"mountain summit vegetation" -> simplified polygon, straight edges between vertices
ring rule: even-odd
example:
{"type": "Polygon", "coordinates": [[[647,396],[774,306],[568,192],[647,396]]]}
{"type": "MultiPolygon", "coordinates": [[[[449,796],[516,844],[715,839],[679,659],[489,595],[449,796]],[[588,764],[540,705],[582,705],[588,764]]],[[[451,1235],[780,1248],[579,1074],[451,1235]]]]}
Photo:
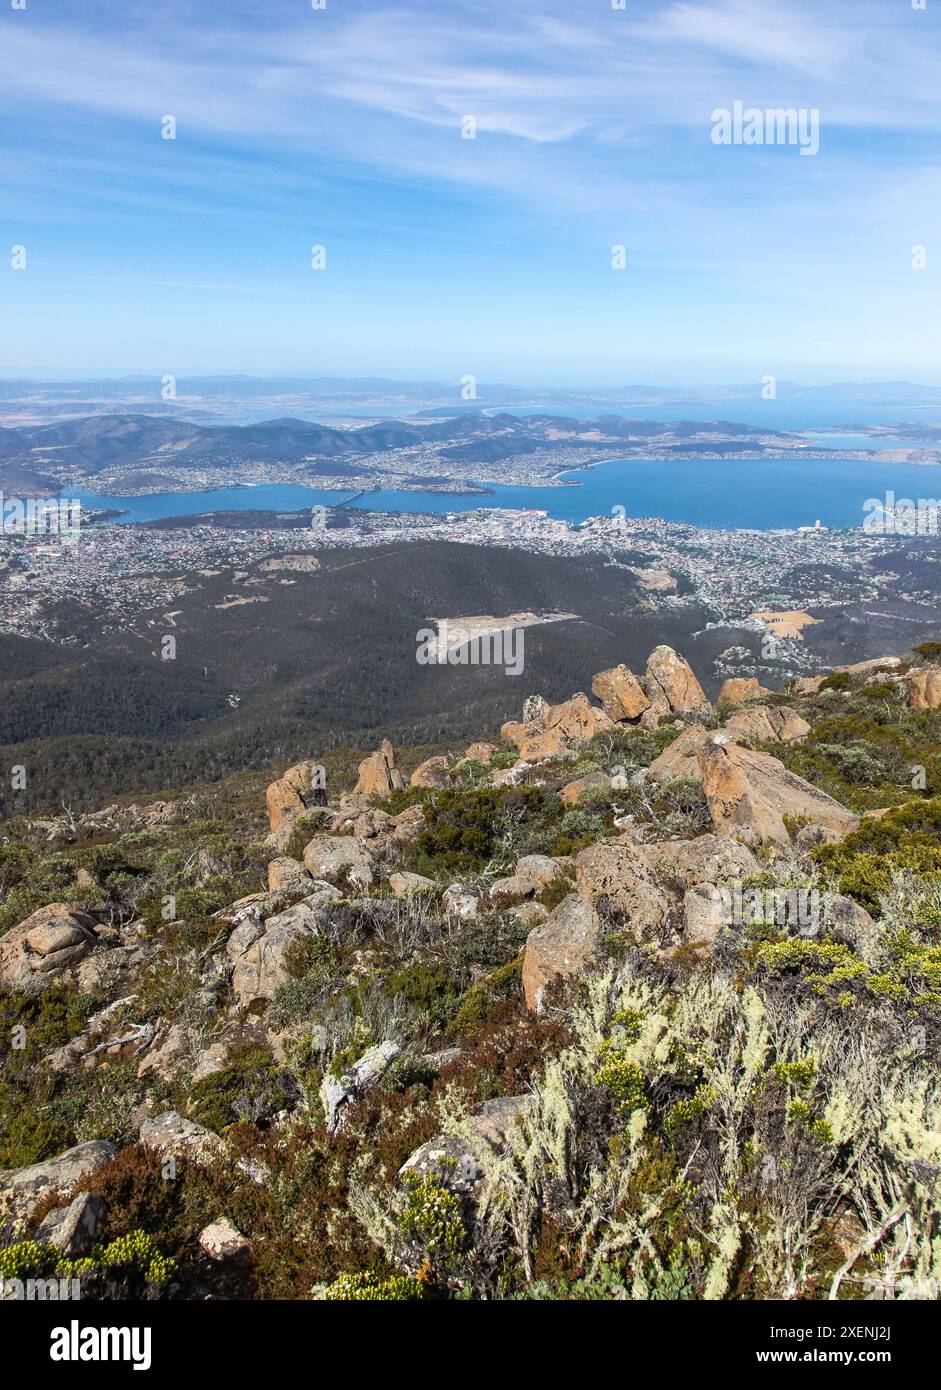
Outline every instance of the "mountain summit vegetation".
{"type": "Polygon", "coordinates": [[[380,746],[365,756],[307,754],[271,780],[250,769],[172,795],[47,816],[19,815],[0,827],[0,1278],[78,1278],[83,1298],[405,1300],[829,1300],[937,1298],[941,1266],[941,644],[926,644],[905,661],[893,656],[802,679],[776,694],[748,679],[728,680],[712,703],[681,655],[661,644],[637,673],[622,664],[597,673],[591,691],[554,702],[532,695],[499,735],[464,748],[380,746]]]}

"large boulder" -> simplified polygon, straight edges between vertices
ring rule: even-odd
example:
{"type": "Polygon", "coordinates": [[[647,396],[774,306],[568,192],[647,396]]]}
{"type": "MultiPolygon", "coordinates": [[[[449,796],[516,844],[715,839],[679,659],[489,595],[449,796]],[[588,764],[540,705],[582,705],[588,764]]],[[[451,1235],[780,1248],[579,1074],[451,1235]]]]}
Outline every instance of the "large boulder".
{"type": "Polygon", "coordinates": [[[698,725],[691,725],[680,733],[647,768],[646,775],[649,780],[656,782],[678,779],[699,781],[701,777],[698,760],[698,753],[710,735],[710,731],[698,725]]]}
{"type": "Polygon", "coordinates": [[[577,894],[569,894],[549,915],[545,921],[530,932],[526,942],[522,978],[525,1002],[528,1009],[537,1012],[541,1009],[546,986],[556,979],[584,973],[598,953],[601,936],[601,924],[598,915],[590,903],[577,894]]]}
{"type": "Polygon", "coordinates": [[[33,994],[40,993],[64,971],[77,966],[98,943],[93,918],[66,904],[53,904],[36,911],[0,938],[0,986],[33,994]]]}
{"type": "Polygon", "coordinates": [[[740,881],[760,871],[758,861],[747,847],[731,837],[714,834],[706,834],[691,840],[674,840],[658,842],[644,847],[645,857],[662,881],[684,891],[700,884],[719,884],[731,881],[740,881]]]}
{"type": "Polygon", "coordinates": [[[601,841],[581,851],[575,859],[577,893],[585,900],[593,904],[604,899],[612,910],[625,916],[633,930],[645,938],[660,940],[669,929],[671,917],[671,902],[668,894],[657,881],[640,846],[627,837],[612,841],[601,841]]]}
{"type": "Polygon", "coordinates": [[[142,1147],[163,1156],[170,1155],[176,1158],[186,1158],[198,1164],[207,1163],[220,1155],[223,1149],[223,1141],[216,1133],[171,1109],[155,1117],[146,1119],[140,1127],[139,1140],[142,1147]]]}
{"type": "Polygon", "coordinates": [[[278,779],[266,788],[266,802],[271,833],[280,832],[284,826],[293,826],[309,807],[324,802],[324,790],[319,784],[320,765],[308,760],[291,767],[278,779]]]}
{"type": "Polygon", "coordinates": [[[116,1156],[116,1145],[103,1140],[94,1140],[77,1145],[51,1159],[19,1169],[0,1171],[0,1215],[7,1219],[20,1220],[27,1218],[40,1201],[51,1192],[66,1191],[116,1156]]]}
{"type": "Polygon", "coordinates": [[[396,898],[407,898],[417,894],[433,894],[437,892],[437,886],[435,882],[425,876],[410,872],[396,871],[389,876],[388,884],[396,898]]]}
{"type": "Polygon", "coordinates": [[[368,890],[374,882],[373,859],[369,852],[352,836],[337,837],[326,835],[317,835],[304,848],[304,864],[314,878],[337,884],[347,884],[361,891],[368,890]]]}
{"type": "Polygon", "coordinates": [[[917,710],[938,708],[941,704],[941,668],[929,667],[931,668],[914,668],[906,674],[906,685],[910,707],[917,710]]]}
{"type": "Polygon", "coordinates": [[[517,863],[514,876],[529,886],[534,893],[540,893],[551,886],[560,876],[571,871],[574,862],[568,857],[557,858],[539,854],[532,854],[521,857],[517,863]]]}
{"type": "Polygon", "coordinates": [[[789,845],[790,837],[783,818],[802,820],[831,827],[844,835],[857,827],[858,818],[840,803],[805,780],[788,771],[779,760],[737,744],[728,733],[718,733],[709,738],[698,756],[710,812],[717,834],[737,835],[751,843],[789,845]]]}
{"type": "Polygon", "coordinates": [[[810,733],[812,726],[792,709],[785,707],[760,706],[740,709],[729,716],[723,728],[736,736],[752,742],[777,743],[800,741],[810,733]]]}
{"type": "Polygon", "coordinates": [[[387,797],[392,791],[404,789],[404,780],[396,765],[394,748],[388,740],[384,740],[377,751],[371,754],[359,764],[358,779],[354,793],[361,795],[387,797]]]}
{"type": "Polygon", "coordinates": [[[312,884],[316,891],[300,902],[262,922],[257,913],[249,915],[231,934],[226,946],[226,953],[232,965],[232,989],[239,1004],[246,1007],[271,1000],[282,985],[289,979],[288,964],[290,952],[306,938],[315,937],[319,934],[324,912],[341,894],[332,884],[312,884]]]}
{"type": "Polygon", "coordinates": [[[644,681],[644,690],[652,706],[664,707],[674,715],[709,711],[711,707],[707,698],[690,665],[669,646],[661,644],[652,651],[648,659],[644,681]]]}
{"type": "Polygon", "coordinates": [[[288,856],[278,856],[268,864],[268,886],[269,892],[295,891],[310,887],[312,882],[310,873],[300,861],[288,856]]]}
{"type": "Polygon", "coordinates": [[[611,790],[612,780],[608,774],[600,770],[591,772],[566,784],[559,792],[560,799],[565,806],[576,806],[584,796],[593,792],[606,792],[611,790]]]}
{"type": "Polygon", "coordinates": [[[525,702],[522,722],[510,722],[502,726],[501,735],[505,741],[515,745],[520,758],[529,763],[560,756],[569,750],[583,746],[599,733],[612,729],[616,726],[605,712],[592,705],[585,694],[579,693],[559,705],[550,705],[540,697],[531,697],[525,702]]]}
{"type": "Polygon", "coordinates": [[[451,786],[452,781],[447,757],[441,756],[436,756],[427,759],[419,765],[411,775],[410,784],[411,788],[432,789],[444,789],[451,786]]]}
{"type": "Polygon", "coordinates": [[[102,1233],[108,1213],[108,1207],[104,1198],[85,1192],[78,1194],[67,1207],[55,1208],[47,1214],[37,1229],[35,1237],[38,1243],[51,1245],[70,1257],[83,1257],[90,1254],[102,1233]]]}
{"type": "Polygon", "coordinates": [[[756,677],[730,678],[723,683],[716,702],[717,708],[722,707],[728,708],[738,706],[757,699],[765,697],[773,693],[768,689],[761,686],[756,677]]]}
{"type": "Polygon", "coordinates": [[[602,703],[604,711],[612,721],[620,722],[638,719],[650,705],[650,701],[637,677],[627,666],[621,664],[594,675],[592,682],[592,692],[602,703]]]}

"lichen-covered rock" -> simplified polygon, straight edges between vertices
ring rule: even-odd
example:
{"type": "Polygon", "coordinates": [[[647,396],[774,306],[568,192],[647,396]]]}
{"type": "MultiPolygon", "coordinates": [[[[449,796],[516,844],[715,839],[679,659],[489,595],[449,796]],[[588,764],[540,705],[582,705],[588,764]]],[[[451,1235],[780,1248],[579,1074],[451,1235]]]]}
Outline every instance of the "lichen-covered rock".
{"type": "Polygon", "coordinates": [[[574,870],[574,861],[568,857],[554,857],[538,854],[521,856],[517,863],[514,876],[529,886],[535,894],[539,894],[552,886],[559,877],[574,870]]]}
{"type": "Polygon", "coordinates": [[[648,779],[658,783],[669,780],[680,779],[697,781],[701,780],[698,758],[699,752],[709,736],[709,730],[697,725],[691,725],[680,733],[647,768],[646,775],[648,779]]]}
{"type": "Polygon", "coordinates": [[[370,853],[353,836],[339,836],[317,835],[304,848],[304,864],[312,877],[336,884],[347,884],[360,891],[368,890],[374,882],[374,862],[370,853]]]}
{"type": "Polygon", "coordinates": [[[437,890],[437,886],[434,881],[422,875],[408,872],[396,871],[389,876],[388,885],[397,898],[405,898],[417,894],[434,894],[437,890]]]}
{"type": "Polygon", "coordinates": [[[490,886],[490,902],[495,908],[500,909],[506,908],[521,902],[533,894],[534,890],[529,881],[516,875],[511,875],[494,881],[490,886]]]}
{"type": "Polygon", "coordinates": [[[442,896],[442,904],[447,916],[464,921],[474,920],[478,916],[480,909],[480,895],[475,889],[468,885],[460,883],[452,883],[444,892],[442,896]]]}
{"type": "Polygon", "coordinates": [[[245,1007],[271,1000],[288,978],[287,963],[291,950],[305,939],[318,935],[324,910],[342,895],[332,884],[311,884],[316,890],[300,902],[263,922],[254,917],[240,925],[230,936],[226,946],[226,953],[232,965],[232,988],[238,1002],[245,1007]]]}
{"type": "Polygon", "coordinates": [[[89,1254],[102,1234],[108,1213],[108,1203],[100,1196],[84,1192],[77,1195],[67,1207],[56,1208],[49,1212],[40,1224],[35,1234],[36,1241],[41,1244],[51,1244],[70,1257],[82,1257],[89,1254]]]}
{"type": "Polygon", "coordinates": [[[139,1142],[145,1148],[160,1154],[189,1159],[198,1164],[207,1163],[220,1155],[223,1149],[223,1141],[212,1131],[172,1110],[168,1110],[156,1117],[146,1119],[140,1127],[139,1142]]]}
{"type": "Polygon", "coordinates": [[[699,883],[684,891],[682,944],[687,946],[710,947],[727,921],[728,909],[726,900],[721,890],[712,883],[699,883]]]}
{"type": "Polygon", "coordinates": [[[324,1076],[320,1092],[320,1097],[327,1115],[327,1124],[330,1132],[334,1133],[343,1125],[348,1107],[359,1099],[379,1081],[401,1050],[399,1044],[387,1040],[369,1049],[350,1067],[337,1077],[330,1070],[324,1076]]]}
{"type": "Polygon", "coordinates": [[[50,1192],[66,1191],[116,1156],[116,1145],[103,1140],[94,1140],[77,1145],[51,1159],[19,1169],[0,1171],[0,1215],[15,1220],[26,1219],[38,1202],[50,1192]]]}
{"type": "Polygon", "coordinates": [[[439,1134],[414,1151],[398,1171],[400,1179],[411,1172],[419,1176],[433,1176],[456,1195],[471,1197],[475,1194],[482,1172],[483,1153],[486,1149],[499,1154],[505,1146],[510,1131],[526,1113],[532,1099],[528,1095],[498,1098],[485,1102],[468,1117],[464,1125],[464,1134],[439,1134]]]}
{"type": "Polygon", "coordinates": [[[310,873],[301,862],[288,856],[279,856],[268,864],[268,885],[270,893],[277,893],[283,891],[296,891],[310,885],[312,881],[310,873]]]}
{"type": "Polygon", "coordinates": [[[620,664],[595,675],[592,681],[592,693],[601,700],[603,709],[610,719],[616,722],[631,721],[639,718],[650,705],[650,701],[637,677],[627,666],[620,664]]]}
{"type": "Polygon", "coordinates": [[[603,899],[613,911],[624,915],[633,931],[643,939],[659,941],[669,926],[671,913],[670,896],[655,878],[641,848],[628,837],[612,841],[602,841],[581,851],[575,858],[577,892],[588,902],[595,903],[603,899]]]}
{"type": "Polygon", "coordinates": [[[522,978],[525,1003],[530,1012],[541,1011],[546,986],[557,979],[584,973],[597,956],[601,937],[600,919],[591,904],[578,894],[569,894],[549,915],[544,922],[531,931],[526,942],[522,978]]]}
{"type": "Polygon", "coordinates": [[[729,716],[724,725],[725,730],[740,738],[756,743],[779,743],[800,741],[810,732],[811,726],[795,711],[786,707],[760,706],[740,709],[729,716]]]}
{"type": "Polygon", "coordinates": [[[661,880],[684,891],[698,884],[719,884],[742,880],[759,871],[758,861],[747,847],[731,837],[708,834],[689,840],[663,841],[644,847],[645,857],[661,880]]]}

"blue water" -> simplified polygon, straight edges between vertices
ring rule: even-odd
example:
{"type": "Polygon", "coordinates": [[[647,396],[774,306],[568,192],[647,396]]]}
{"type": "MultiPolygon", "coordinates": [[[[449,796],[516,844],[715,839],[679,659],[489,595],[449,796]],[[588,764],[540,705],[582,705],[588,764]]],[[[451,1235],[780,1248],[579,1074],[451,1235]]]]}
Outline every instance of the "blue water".
{"type": "MultiPolygon", "coordinates": [[[[624,507],[627,517],[658,517],[708,528],[773,530],[813,524],[818,518],[827,527],[856,527],[864,523],[866,500],[894,492],[896,499],[941,498],[941,467],[805,458],[748,460],[618,460],[563,475],[579,486],[533,487],[490,485],[490,496],[463,496],[383,490],[369,493],[349,504],[358,509],[395,512],[464,512],[483,507],[546,509],[552,517],[577,523],[592,515],[611,515],[613,507],[624,507]]],[[[141,497],[106,496],[68,489],[87,508],[126,509],[121,522],[135,522],[215,511],[255,509],[288,512],[316,506],[335,507],[347,494],[291,485],[269,484],[250,487],[228,487],[206,492],[177,492],[141,497]]]]}

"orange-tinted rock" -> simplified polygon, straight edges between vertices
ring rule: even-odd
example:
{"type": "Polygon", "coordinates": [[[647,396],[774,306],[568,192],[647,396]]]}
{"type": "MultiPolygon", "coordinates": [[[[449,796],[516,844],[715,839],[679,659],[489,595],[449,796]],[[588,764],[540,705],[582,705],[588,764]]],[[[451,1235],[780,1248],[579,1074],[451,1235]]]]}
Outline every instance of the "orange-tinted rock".
{"type": "Polygon", "coordinates": [[[615,722],[638,719],[651,704],[638,679],[627,666],[621,664],[595,675],[592,681],[592,692],[602,703],[605,713],[615,722]]]}
{"type": "Polygon", "coordinates": [[[567,701],[554,706],[537,697],[529,699],[524,706],[524,718],[522,722],[509,722],[502,727],[501,734],[504,740],[515,745],[521,759],[532,762],[559,756],[570,749],[579,747],[590,741],[595,735],[615,727],[613,721],[601,710],[591,704],[586,695],[580,692],[567,701]]]}
{"type": "Polygon", "coordinates": [[[404,789],[404,779],[396,766],[394,749],[389,740],[384,740],[377,751],[367,757],[359,764],[358,779],[354,793],[367,796],[388,796],[392,791],[404,789]]]}
{"type": "Polygon", "coordinates": [[[728,733],[718,733],[709,738],[700,752],[699,761],[709,808],[717,834],[738,834],[751,843],[788,845],[790,840],[784,817],[831,827],[844,835],[856,827],[859,819],[844,806],[805,780],[788,771],[779,760],[736,744],[728,733]]]}
{"type": "Polygon", "coordinates": [[[687,714],[699,711],[708,711],[711,707],[699,682],[688,663],[669,646],[661,645],[654,649],[648,659],[643,685],[647,696],[653,705],[666,705],[672,714],[687,714]]]}
{"type": "Polygon", "coordinates": [[[723,684],[718,695],[717,706],[733,707],[770,695],[771,691],[761,686],[756,677],[727,679],[723,684]]]}

